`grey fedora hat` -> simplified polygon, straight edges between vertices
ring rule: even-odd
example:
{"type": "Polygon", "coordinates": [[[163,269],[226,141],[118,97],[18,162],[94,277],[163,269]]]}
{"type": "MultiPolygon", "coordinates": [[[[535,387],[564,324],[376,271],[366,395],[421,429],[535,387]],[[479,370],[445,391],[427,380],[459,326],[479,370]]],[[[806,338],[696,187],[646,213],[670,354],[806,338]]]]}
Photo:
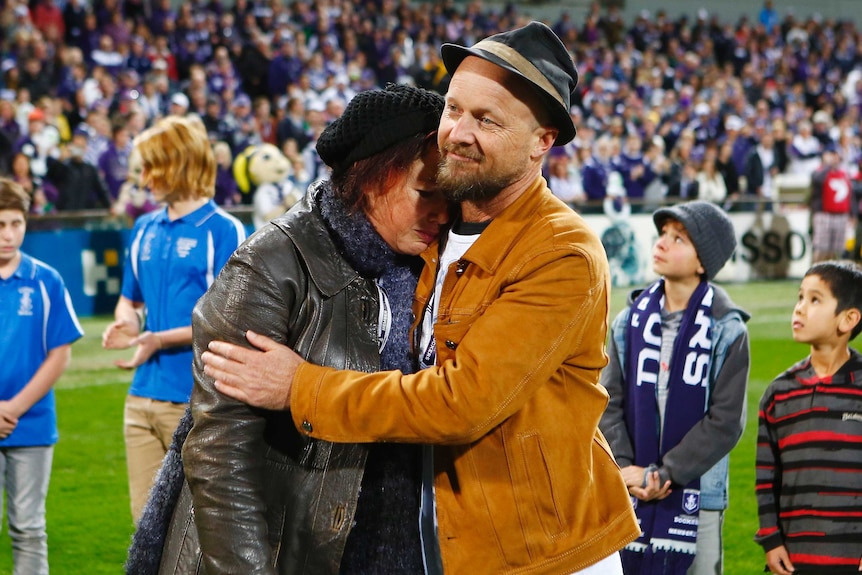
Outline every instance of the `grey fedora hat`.
{"type": "Polygon", "coordinates": [[[558,36],[545,24],[534,21],[526,26],[491,36],[469,47],[446,43],[441,46],[441,56],[448,73],[453,74],[464,58],[472,55],[493,63],[525,79],[537,92],[547,106],[554,126],[560,130],[554,145],[564,145],[574,138],[576,130],[570,115],[571,100],[578,81],[578,74],[570,54],[558,36]]]}

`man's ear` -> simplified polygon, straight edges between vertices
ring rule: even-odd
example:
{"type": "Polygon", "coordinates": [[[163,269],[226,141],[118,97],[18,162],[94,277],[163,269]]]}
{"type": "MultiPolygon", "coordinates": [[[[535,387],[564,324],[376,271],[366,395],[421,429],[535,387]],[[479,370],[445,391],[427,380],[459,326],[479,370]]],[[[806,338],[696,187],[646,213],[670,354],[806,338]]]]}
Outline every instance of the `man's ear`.
{"type": "Polygon", "coordinates": [[[538,138],[534,147],[533,158],[534,159],[544,156],[553,146],[559,133],[559,129],[548,127],[537,127],[538,134],[538,138]]]}

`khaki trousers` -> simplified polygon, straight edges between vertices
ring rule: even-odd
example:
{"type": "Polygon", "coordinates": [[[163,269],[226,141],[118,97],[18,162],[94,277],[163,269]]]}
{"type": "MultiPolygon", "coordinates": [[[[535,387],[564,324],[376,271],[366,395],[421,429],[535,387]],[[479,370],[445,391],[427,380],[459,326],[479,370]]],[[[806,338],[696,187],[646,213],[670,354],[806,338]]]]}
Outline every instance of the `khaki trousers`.
{"type": "Polygon", "coordinates": [[[164,457],[171,443],[173,435],[188,405],[187,403],[175,403],[155,400],[136,396],[127,395],[124,412],[124,430],[132,519],[137,524],[147,500],[156,474],[160,468],[164,457]]]}

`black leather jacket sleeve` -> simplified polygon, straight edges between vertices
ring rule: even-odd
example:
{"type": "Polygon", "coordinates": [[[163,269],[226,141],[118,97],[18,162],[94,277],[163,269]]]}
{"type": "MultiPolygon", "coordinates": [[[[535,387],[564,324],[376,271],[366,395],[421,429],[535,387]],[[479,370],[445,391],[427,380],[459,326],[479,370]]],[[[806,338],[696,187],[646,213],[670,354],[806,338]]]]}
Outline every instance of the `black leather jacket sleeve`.
{"type": "Polygon", "coordinates": [[[194,425],[183,448],[186,475],[193,494],[196,519],[203,553],[203,567],[207,573],[276,574],[267,535],[266,512],[261,491],[266,413],[221,395],[214,389],[212,379],[204,374],[200,357],[210,341],[217,339],[248,346],[244,333],[248,328],[288,345],[297,335],[290,333],[289,326],[303,325],[301,302],[296,294],[306,294],[308,277],[300,268],[301,262],[294,245],[283,237],[284,231],[274,226],[268,226],[265,232],[256,235],[237,250],[209,290],[198,303],[193,313],[194,385],[191,402],[194,425]]]}

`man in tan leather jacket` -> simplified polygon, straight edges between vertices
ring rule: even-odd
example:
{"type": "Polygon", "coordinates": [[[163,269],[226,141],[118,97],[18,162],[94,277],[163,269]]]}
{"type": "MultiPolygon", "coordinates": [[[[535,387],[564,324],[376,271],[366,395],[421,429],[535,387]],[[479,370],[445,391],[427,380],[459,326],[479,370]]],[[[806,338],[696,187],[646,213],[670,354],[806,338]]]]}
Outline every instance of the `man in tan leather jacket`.
{"type": "Polygon", "coordinates": [[[568,109],[578,76],[567,50],[550,29],[538,22],[488,38],[469,48],[445,44],[441,53],[452,78],[437,139],[443,158],[438,181],[463,208],[448,236],[425,251],[425,267],[416,292],[413,350],[424,370],[410,376],[397,372],[363,373],[331,369],[304,362],[282,345],[248,331],[247,338],[259,351],[215,341],[203,356],[206,373],[215,379],[218,391],[250,404],[271,409],[290,409],[296,428],[310,436],[336,442],[400,441],[433,445],[427,456],[423,533],[427,574],[621,574],[617,551],[640,534],[628,494],[598,423],[609,397],[598,381],[607,360],[605,348],[609,309],[609,268],[602,245],[580,216],[553,197],[541,175],[542,160],[552,146],[568,143],[576,134],[568,109]]]}

